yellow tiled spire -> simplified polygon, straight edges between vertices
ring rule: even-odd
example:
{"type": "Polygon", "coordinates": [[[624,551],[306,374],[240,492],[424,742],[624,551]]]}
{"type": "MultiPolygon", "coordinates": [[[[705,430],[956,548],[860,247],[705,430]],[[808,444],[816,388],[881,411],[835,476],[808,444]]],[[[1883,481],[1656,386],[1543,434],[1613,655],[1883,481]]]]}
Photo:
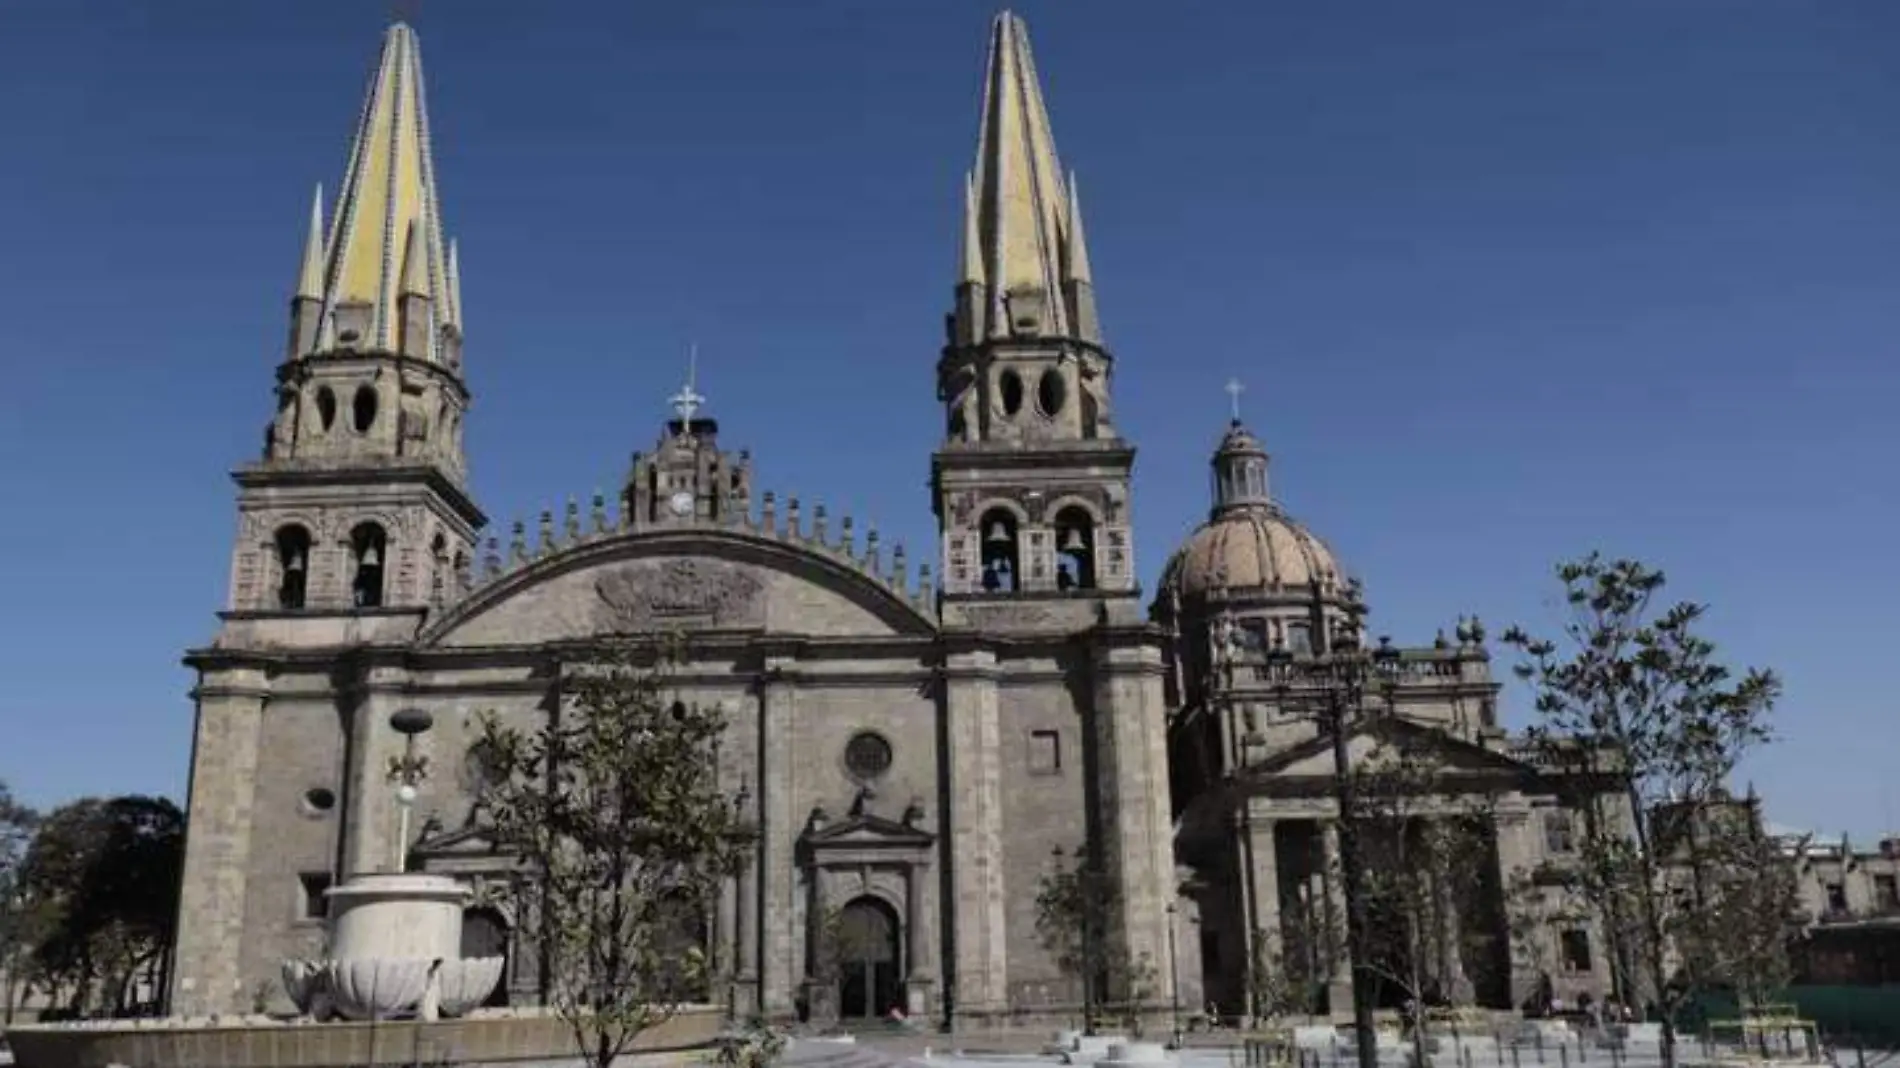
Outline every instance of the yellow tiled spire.
{"type": "Polygon", "coordinates": [[[401,330],[400,299],[412,280],[432,299],[426,351],[429,359],[441,358],[440,327],[451,322],[452,296],[433,167],[421,60],[416,33],[399,21],[385,32],[380,58],[368,88],[330,228],[323,269],[324,343],[387,351],[396,351],[401,330]],[[412,264],[406,255],[412,240],[418,259],[412,264]]]}
{"type": "MultiPolygon", "coordinates": [[[[1069,250],[1072,209],[1022,19],[1006,11],[996,17],[991,34],[974,182],[975,195],[965,229],[977,235],[988,293],[988,335],[1025,334],[1074,337],[1074,316],[1064,297],[1065,267],[1072,259],[1069,250]]],[[[1086,269],[1086,255],[1076,260],[1086,269]]]]}

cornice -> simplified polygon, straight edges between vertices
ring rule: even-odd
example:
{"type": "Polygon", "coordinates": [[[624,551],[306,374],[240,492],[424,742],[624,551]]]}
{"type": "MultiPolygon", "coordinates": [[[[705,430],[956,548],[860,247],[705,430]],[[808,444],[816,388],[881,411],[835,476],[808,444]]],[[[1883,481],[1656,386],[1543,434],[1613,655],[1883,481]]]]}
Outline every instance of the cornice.
{"type": "Polygon", "coordinates": [[[426,463],[396,462],[338,466],[309,464],[290,460],[252,462],[233,470],[230,475],[237,485],[245,489],[285,486],[326,488],[359,486],[368,481],[421,482],[446,501],[462,520],[475,530],[483,528],[488,520],[464,487],[437,465],[426,463]]]}

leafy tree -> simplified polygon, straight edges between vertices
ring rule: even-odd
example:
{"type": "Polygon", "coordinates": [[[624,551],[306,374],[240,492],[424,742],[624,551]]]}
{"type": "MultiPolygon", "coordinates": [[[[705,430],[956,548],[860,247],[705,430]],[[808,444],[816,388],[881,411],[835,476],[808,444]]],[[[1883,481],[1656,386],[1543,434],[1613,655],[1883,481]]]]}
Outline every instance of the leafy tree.
{"type": "Polygon", "coordinates": [[[28,955],[34,942],[33,911],[21,885],[23,863],[39,817],[32,809],[17,802],[4,783],[0,783],[0,971],[4,971],[7,988],[0,993],[5,999],[5,1022],[12,1023],[20,976],[26,969],[28,955]]]}
{"type": "Polygon", "coordinates": [[[592,648],[570,667],[559,712],[531,729],[511,726],[490,714],[479,742],[490,770],[482,801],[497,849],[517,857],[526,871],[517,902],[525,931],[546,953],[551,1003],[570,1027],[579,1053],[600,1068],[607,1068],[644,1031],[669,1018],[702,989],[709,971],[702,947],[683,945],[682,932],[708,911],[724,878],[735,871],[745,848],[739,814],[718,783],[717,746],[725,725],[717,709],[671,700],[665,669],[678,661],[678,643],[663,642],[656,657],[641,646],[615,642],[592,648]]]}
{"type": "Polygon", "coordinates": [[[136,978],[164,960],[172,941],[183,856],[184,815],[171,801],[161,798],[127,796],[104,800],[90,797],[61,807],[48,815],[28,849],[20,870],[20,894],[26,903],[24,916],[35,937],[30,969],[57,999],[64,993],[66,1011],[80,1016],[97,1011],[126,1012],[136,978]]]}
{"type": "Polygon", "coordinates": [[[1766,1004],[1783,992],[1793,977],[1792,948],[1806,936],[1809,921],[1801,899],[1798,864],[1807,839],[1785,840],[1765,832],[1756,802],[1752,799],[1709,809],[1694,839],[1695,862],[1665,876],[1679,904],[1672,939],[1682,974],[1701,987],[1720,985],[1732,988],[1744,1006],[1766,1004]]]}
{"type": "Polygon", "coordinates": [[[1447,771],[1436,753],[1426,746],[1381,744],[1354,769],[1358,800],[1358,839],[1365,865],[1368,912],[1375,918],[1367,969],[1401,992],[1414,1008],[1413,1048],[1420,1064],[1429,1063],[1427,1005],[1469,1005],[1474,993],[1464,965],[1459,905],[1480,900],[1488,843],[1485,830],[1494,807],[1490,795],[1470,792],[1447,781],[1447,771]]]}
{"type": "Polygon", "coordinates": [[[1558,567],[1567,613],[1560,641],[1533,637],[1517,626],[1503,636],[1523,657],[1514,671],[1534,688],[1537,723],[1531,733],[1545,760],[1573,774],[1566,778],[1582,787],[1567,801],[1584,815],[1575,887],[1603,919],[1620,971],[1639,976],[1661,1013],[1664,1065],[1675,1065],[1674,1013],[1691,992],[1669,974],[1670,933],[1680,919],[1680,906],[1663,879],[1669,865],[1702,863],[1697,855],[1665,857],[1654,818],[1667,802],[1675,812],[1698,814],[1719,796],[1742,754],[1771,737],[1766,719],[1782,688],[1775,674],[1751,668],[1738,675],[1717,660],[1715,645],[1698,631],[1707,609],[1691,601],[1658,607],[1666,577],[1638,562],[1591,555],[1558,567]]]}
{"type": "Polygon", "coordinates": [[[1066,863],[1060,848],[1055,852],[1055,866],[1041,877],[1035,902],[1037,935],[1044,949],[1052,955],[1059,970],[1078,983],[1082,995],[1084,1032],[1092,1035],[1113,997],[1123,1023],[1140,1033],[1142,1005],[1154,994],[1155,968],[1145,955],[1133,958],[1111,931],[1122,900],[1113,878],[1099,867],[1085,849],[1077,848],[1066,863]]]}

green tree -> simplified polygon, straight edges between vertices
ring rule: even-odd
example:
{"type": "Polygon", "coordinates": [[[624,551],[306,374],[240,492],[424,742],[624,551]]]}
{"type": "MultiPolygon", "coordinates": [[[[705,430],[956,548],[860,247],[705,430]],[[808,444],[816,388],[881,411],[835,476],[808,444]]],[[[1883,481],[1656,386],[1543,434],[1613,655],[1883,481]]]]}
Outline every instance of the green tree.
{"type": "Polygon", "coordinates": [[[547,957],[550,1001],[571,1029],[579,1053],[600,1068],[607,1068],[644,1031],[669,1018],[703,989],[709,973],[704,950],[681,935],[709,911],[723,879],[736,870],[746,845],[738,811],[719,785],[717,747],[726,724],[716,709],[672,699],[666,672],[678,661],[679,645],[611,642],[589,649],[566,669],[559,711],[531,729],[510,725],[490,714],[478,744],[490,771],[482,799],[497,849],[517,858],[525,869],[517,904],[525,931],[547,957]]]}
{"type": "Polygon", "coordinates": [[[1691,992],[1669,973],[1670,936],[1685,905],[1664,881],[1669,866],[1702,863],[1698,856],[1665,856],[1653,817],[1666,804],[1693,817],[1724,794],[1726,781],[1745,751],[1770,739],[1768,716],[1780,692],[1780,682],[1770,670],[1746,669],[1739,676],[1717,660],[1715,644],[1698,632],[1707,608],[1691,601],[1660,607],[1665,575],[1633,560],[1612,560],[1595,553],[1557,568],[1566,612],[1561,641],[1535,637],[1515,626],[1503,636],[1523,657],[1514,671],[1534,689],[1537,722],[1530,733],[1543,758],[1579,787],[1567,801],[1583,815],[1575,887],[1603,919],[1620,972],[1638,976],[1661,1013],[1664,1065],[1675,1065],[1675,1012],[1691,992]]]}
{"type": "Polygon", "coordinates": [[[1143,1005],[1154,996],[1155,967],[1146,956],[1133,957],[1112,931],[1121,906],[1119,887],[1082,847],[1065,857],[1060,849],[1055,851],[1053,868],[1043,874],[1037,887],[1035,928],[1041,945],[1052,956],[1059,970],[1076,982],[1081,992],[1084,1033],[1095,1034],[1103,1013],[1114,1010],[1118,1020],[1140,1034],[1143,1005]]]}
{"type": "Polygon", "coordinates": [[[1414,1005],[1413,1050],[1420,1064],[1430,1063],[1428,1005],[1470,1005],[1475,993],[1467,972],[1460,907],[1480,901],[1490,848],[1486,830],[1495,814],[1494,796],[1452,779],[1437,750],[1426,744],[1400,746],[1382,742],[1353,769],[1358,801],[1358,839],[1365,866],[1368,913],[1375,919],[1367,969],[1414,1005]]]}
{"type": "Polygon", "coordinates": [[[29,955],[35,939],[31,902],[22,891],[22,868],[39,816],[32,809],[17,802],[4,783],[0,783],[0,972],[4,972],[6,987],[0,994],[5,998],[4,1021],[12,1023],[21,976],[27,969],[29,955]]]}
{"type": "Polygon", "coordinates": [[[1733,989],[1743,1005],[1767,1004],[1781,995],[1793,978],[1792,948],[1807,935],[1809,920],[1801,898],[1798,864],[1808,839],[1785,840],[1765,832],[1757,802],[1753,799],[1709,808],[1694,841],[1695,862],[1665,875],[1678,902],[1676,927],[1671,933],[1683,974],[1697,987],[1725,986],[1733,989]]]}
{"type": "Polygon", "coordinates": [[[19,890],[24,903],[23,919],[34,939],[29,969],[68,1013],[127,1012],[137,977],[157,970],[171,948],[183,858],[184,814],[168,799],[126,795],[110,799],[85,798],[52,811],[39,828],[21,864],[19,890]]]}

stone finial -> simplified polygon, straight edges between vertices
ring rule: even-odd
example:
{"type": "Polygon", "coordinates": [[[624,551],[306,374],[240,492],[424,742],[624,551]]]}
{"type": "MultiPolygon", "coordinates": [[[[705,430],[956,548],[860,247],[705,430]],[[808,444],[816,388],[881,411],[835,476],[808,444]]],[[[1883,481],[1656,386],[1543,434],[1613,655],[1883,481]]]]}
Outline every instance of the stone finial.
{"type": "Polygon", "coordinates": [[[605,534],[609,528],[604,496],[600,490],[596,489],[593,493],[591,501],[591,520],[595,533],[605,534]]]}
{"type": "Polygon", "coordinates": [[[500,554],[499,539],[491,535],[486,542],[486,555],[484,561],[484,570],[487,577],[491,578],[499,575],[502,568],[502,559],[500,554]]]}
{"type": "Polygon", "coordinates": [[[569,545],[579,541],[582,531],[578,506],[576,501],[571,495],[566,502],[565,521],[564,527],[566,540],[569,545]]]}
{"type": "Polygon", "coordinates": [[[528,557],[525,523],[520,519],[515,519],[512,524],[511,551],[512,558],[517,562],[525,562],[528,557]]]}
{"type": "Polygon", "coordinates": [[[854,553],[854,521],[852,515],[846,514],[841,521],[841,537],[840,546],[846,556],[850,558],[854,553]]]}
{"type": "Polygon", "coordinates": [[[907,571],[907,562],[905,546],[900,542],[894,545],[892,555],[892,584],[900,592],[906,592],[909,579],[907,571]]]}
{"type": "Polygon", "coordinates": [[[865,555],[865,566],[869,574],[875,577],[880,577],[882,563],[879,534],[874,524],[867,524],[865,555]]]}
{"type": "Polygon", "coordinates": [[[827,542],[827,510],[824,504],[816,504],[813,509],[813,519],[810,540],[820,546],[825,546],[827,542]]]}
{"type": "Polygon", "coordinates": [[[774,491],[766,490],[762,498],[761,526],[764,533],[771,535],[777,535],[776,497],[774,491]]]}
{"type": "Polygon", "coordinates": [[[928,606],[934,595],[932,569],[928,562],[924,562],[919,568],[917,600],[920,605],[928,606]]]}
{"type": "Polygon", "coordinates": [[[803,534],[801,527],[800,502],[796,495],[788,496],[786,527],[785,533],[788,538],[794,540],[802,540],[803,534]]]}
{"type": "Polygon", "coordinates": [[[553,514],[551,509],[545,509],[540,513],[539,524],[539,553],[544,555],[553,551],[554,545],[554,535],[553,514]]]}

